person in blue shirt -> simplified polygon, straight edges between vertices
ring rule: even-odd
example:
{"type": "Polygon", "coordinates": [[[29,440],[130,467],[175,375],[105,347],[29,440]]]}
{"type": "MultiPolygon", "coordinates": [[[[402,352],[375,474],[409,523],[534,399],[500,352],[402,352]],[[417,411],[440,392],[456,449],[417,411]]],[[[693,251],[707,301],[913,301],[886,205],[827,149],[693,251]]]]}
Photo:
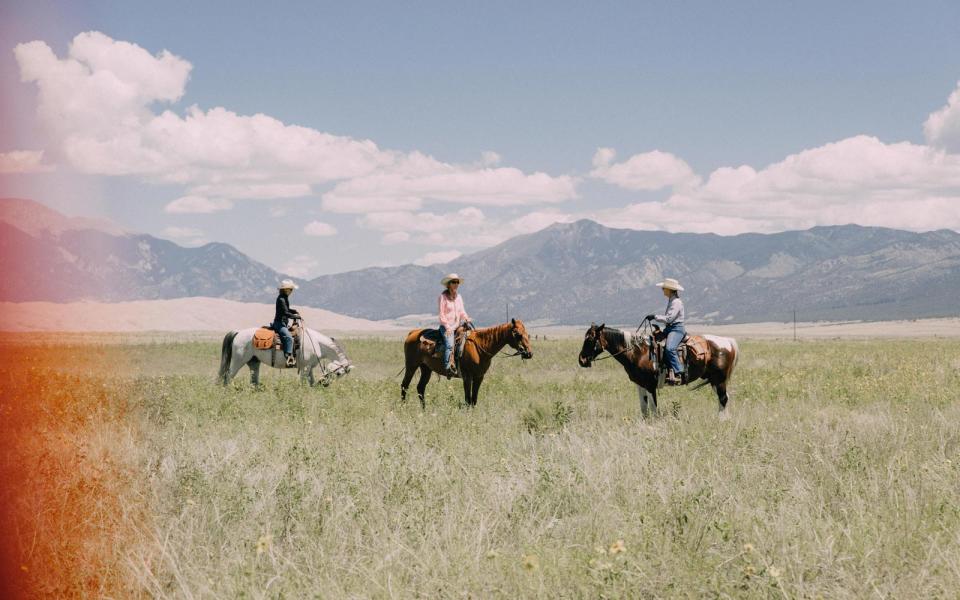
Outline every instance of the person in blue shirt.
{"type": "Polygon", "coordinates": [[[668,298],[667,308],[664,314],[650,314],[644,317],[648,320],[656,320],[665,324],[664,332],[667,336],[665,346],[669,368],[666,378],[667,385],[678,385],[682,384],[681,374],[683,369],[678,356],[677,350],[685,334],[684,319],[685,315],[683,303],[678,294],[684,289],[675,278],[666,278],[656,286],[662,288],[664,296],[668,298]]]}

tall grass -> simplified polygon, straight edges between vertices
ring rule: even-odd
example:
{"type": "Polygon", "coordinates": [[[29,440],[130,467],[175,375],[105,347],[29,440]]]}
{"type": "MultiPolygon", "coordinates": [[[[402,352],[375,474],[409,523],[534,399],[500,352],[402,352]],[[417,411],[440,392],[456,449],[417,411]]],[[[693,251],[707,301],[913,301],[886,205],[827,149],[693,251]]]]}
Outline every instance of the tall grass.
{"type": "MultiPolygon", "coordinates": [[[[105,564],[122,572],[127,591],[158,597],[572,597],[952,597],[960,587],[960,406],[957,400],[960,342],[744,343],[731,399],[732,420],[719,421],[712,391],[665,390],[660,408],[677,407],[677,416],[641,420],[636,391],[613,360],[588,370],[576,367],[577,341],[539,342],[534,361],[496,359],[475,409],[463,409],[460,381],[441,380],[428,386],[427,410],[399,402],[400,344],[386,341],[348,340],[347,349],[359,369],[325,390],[302,388],[290,373],[264,373],[264,386],[255,390],[241,378],[225,390],[212,383],[218,357],[213,343],[102,348],[105,359],[122,356],[138,374],[115,373],[116,406],[124,406],[121,437],[98,425],[87,430],[104,454],[136,468],[128,485],[112,487],[119,510],[145,515],[120,531],[126,538],[105,564]]],[[[91,377],[92,362],[78,369],[91,377]]]]}

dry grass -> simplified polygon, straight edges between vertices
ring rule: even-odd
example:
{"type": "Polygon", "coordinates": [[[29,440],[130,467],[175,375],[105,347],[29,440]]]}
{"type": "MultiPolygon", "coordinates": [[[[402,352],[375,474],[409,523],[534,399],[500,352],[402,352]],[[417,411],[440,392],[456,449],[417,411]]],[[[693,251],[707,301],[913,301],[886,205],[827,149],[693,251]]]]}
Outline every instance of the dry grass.
{"type": "MultiPolygon", "coordinates": [[[[660,400],[666,413],[676,403],[678,416],[642,422],[635,392],[611,360],[587,371],[576,366],[576,341],[540,342],[533,362],[496,361],[475,410],[461,409],[459,381],[430,384],[427,411],[398,402],[399,343],[353,339],[346,346],[360,369],[324,391],[300,388],[289,374],[273,374],[258,392],[242,382],[226,390],[212,385],[217,347],[207,343],[101,347],[98,351],[113,367],[131,360],[139,374],[111,374],[102,415],[70,431],[129,478],[105,487],[117,514],[91,513],[92,537],[108,535],[113,542],[94,545],[102,560],[76,564],[78,582],[104,571],[125,593],[161,597],[831,597],[952,597],[960,587],[960,405],[957,400],[960,342],[833,342],[814,344],[744,343],[732,401],[733,419],[720,423],[710,391],[668,390],[660,400]]],[[[77,394],[97,396],[95,368],[78,357],[65,377],[78,377],[77,394]]],[[[89,511],[89,498],[71,496],[89,511]]]]}

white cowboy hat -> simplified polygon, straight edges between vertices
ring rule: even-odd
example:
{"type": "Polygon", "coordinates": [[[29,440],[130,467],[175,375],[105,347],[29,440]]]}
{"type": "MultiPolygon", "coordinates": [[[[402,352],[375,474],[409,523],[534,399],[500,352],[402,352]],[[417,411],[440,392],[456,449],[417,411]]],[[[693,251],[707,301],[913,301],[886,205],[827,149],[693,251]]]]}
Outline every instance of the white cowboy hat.
{"type": "Polygon", "coordinates": [[[289,279],[284,279],[280,284],[277,289],[279,290],[288,289],[296,290],[299,286],[289,279]]]}
{"type": "Polygon", "coordinates": [[[661,282],[657,283],[656,286],[677,291],[683,291],[684,289],[675,278],[666,278],[661,282]]]}
{"type": "Polygon", "coordinates": [[[442,278],[441,283],[442,286],[446,287],[452,280],[456,280],[462,283],[464,279],[455,273],[451,273],[442,278]]]}

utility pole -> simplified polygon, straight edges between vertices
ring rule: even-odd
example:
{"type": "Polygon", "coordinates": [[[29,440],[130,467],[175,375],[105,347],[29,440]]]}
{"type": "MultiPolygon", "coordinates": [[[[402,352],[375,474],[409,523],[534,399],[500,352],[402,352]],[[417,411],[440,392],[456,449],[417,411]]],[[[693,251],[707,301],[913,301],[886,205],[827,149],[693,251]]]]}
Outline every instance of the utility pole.
{"type": "Polygon", "coordinates": [[[796,343],[797,340],[797,326],[796,313],[796,309],[794,309],[793,312],[793,338],[796,343]]]}
{"type": "Polygon", "coordinates": [[[505,302],[505,318],[508,322],[510,318],[509,315],[509,302],[505,302]]]}

